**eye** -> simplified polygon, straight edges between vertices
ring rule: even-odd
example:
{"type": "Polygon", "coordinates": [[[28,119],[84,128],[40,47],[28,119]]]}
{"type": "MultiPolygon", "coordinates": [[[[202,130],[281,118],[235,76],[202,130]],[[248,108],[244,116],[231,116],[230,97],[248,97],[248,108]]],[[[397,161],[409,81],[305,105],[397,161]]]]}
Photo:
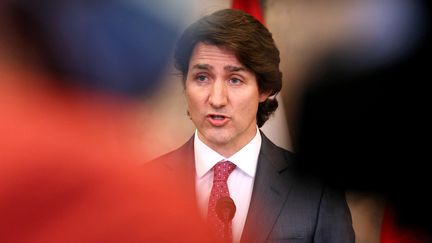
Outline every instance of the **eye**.
{"type": "Polygon", "coordinates": [[[242,80],[238,78],[232,77],[234,78],[230,78],[229,81],[229,83],[233,85],[238,85],[242,83],[242,80]]]}
{"type": "Polygon", "coordinates": [[[202,74],[198,74],[195,76],[195,80],[201,83],[203,82],[207,82],[209,79],[206,75],[202,74]]]}

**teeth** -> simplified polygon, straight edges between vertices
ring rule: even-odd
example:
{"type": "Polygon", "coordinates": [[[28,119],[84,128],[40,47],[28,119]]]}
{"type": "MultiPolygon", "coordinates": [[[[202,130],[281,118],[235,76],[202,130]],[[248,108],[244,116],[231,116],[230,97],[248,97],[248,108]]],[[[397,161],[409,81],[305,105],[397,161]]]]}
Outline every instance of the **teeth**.
{"type": "Polygon", "coordinates": [[[212,118],[216,120],[223,120],[224,118],[224,116],[214,115],[212,115],[212,118]]]}

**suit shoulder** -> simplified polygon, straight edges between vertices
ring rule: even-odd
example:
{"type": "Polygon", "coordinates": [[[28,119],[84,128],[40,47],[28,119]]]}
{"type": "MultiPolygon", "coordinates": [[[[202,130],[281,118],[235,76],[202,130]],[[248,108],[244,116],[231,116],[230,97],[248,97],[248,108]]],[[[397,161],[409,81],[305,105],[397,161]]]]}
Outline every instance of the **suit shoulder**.
{"type": "Polygon", "coordinates": [[[160,156],[145,163],[144,163],[143,167],[147,169],[158,169],[175,166],[175,165],[191,158],[193,158],[193,138],[191,138],[191,139],[180,147],[174,150],[164,154],[160,156]]]}
{"type": "Polygon", "coordinates": [[[267,154],[275,156],[275,155],[279,155],[283,157],[286,162],[293,163],[295,160],[295,155],[293,152],[278,146],[278,145],[275,144],[268,138],[262,133],[262,151],[265,151],[267,154]]]}
{"type": "Polygon", "coordinates": [[[164,161],[168,161],[177,158],[182,154],[179,147],[176,149],[161,155],[160,156],[153,159],[147,162],[146,164],[158,163],[164,161]]]}
{"type": "Polygon", "coordinates": [[[182,154],[184,153],[182,153],[180,148],[174,150],[164,154],[147,162],[144,163],[143,168],[148,169],[160,169],[161,167],[165,167],[170,165],[169,164],[178,159],[183,157],[182,154]]]}
{"type": "Polygon", "coordinates": [[[293,152],[283,148],[276,145],[275,145],[280,152],[283,153],[285,158],[290,161],[294,161],[295,159],[295,154],[293,152]]]}

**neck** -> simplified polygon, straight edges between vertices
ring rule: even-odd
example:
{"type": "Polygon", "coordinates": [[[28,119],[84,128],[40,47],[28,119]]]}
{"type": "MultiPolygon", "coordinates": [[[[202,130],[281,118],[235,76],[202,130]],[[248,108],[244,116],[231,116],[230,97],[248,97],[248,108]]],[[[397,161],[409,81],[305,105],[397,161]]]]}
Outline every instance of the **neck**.
{"type": "Polygon", "coordinates": [[[253,140],[252,139],[256,136],[257,129],[253,129],[253,131],[248,137],[247,135],[247,139],[243,138],[241,140],[239,139],[233,139],[226,143],[222,143],[211,142],[205,139],[205,137],[198,131],[197,130],[197,134],[200,140],[210,148],[217,152],[219,154],[226,158],[230,157],[239,151],[249,143],[253,140]]]}

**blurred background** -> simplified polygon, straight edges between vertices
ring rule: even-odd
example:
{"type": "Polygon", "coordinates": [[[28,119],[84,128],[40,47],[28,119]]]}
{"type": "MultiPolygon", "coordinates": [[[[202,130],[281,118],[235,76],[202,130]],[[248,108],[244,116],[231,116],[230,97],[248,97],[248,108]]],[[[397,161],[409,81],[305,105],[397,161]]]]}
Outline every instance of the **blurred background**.
{"type": "MultiPolygon", "coordinates": [[[[103,89],[111,93],[119,93],[124,97],[143,97],[143,100],[134,100],[134,108],[142,108],[128,123],[134,126],[126,133],[135,151],[140,151],[149,160],[178,147],[190,138],[196,129],[186,114],[186,106],[180,74],[173,68],[171,55],[174,48],[174,42],[183,29],[199,18],[220,9],[233,7],[233,0],[164,0],[152,1],[140,0],[114,1],[103,9],[93,8],[80,9],[80,0],[67,4],[54,4],[62,1],[48,0],[36,3],[24,0],[16,0],[23,3],[25,11],[37,16],[45,13],[44,22],[36,25],[50,28],[52,41],[49,50],[59,55],[54,57],[55,68],[63,73],[76,74],[74,84],[79,87],[89,87],[93,89],[103,89]],[[32,4],[43,11],[32,13],[32,4]],[[114,27],[104,29],[103,25],[114,27]],[[84,82],[90,79],[94,82],[84,82]]],[[[299,132],[302,125],[304,94],[319,81],[327,82],[331,76],[324,75],[331,67],[327,64],[337,64],[338,70],[349,70],[350,75],[345,75],[341,82],[347,81],[366,70],[374,70],[384,67],[388,67],[406,57],[424,37],[422,32],[426,25],[424,19],[425,11],[418,1],[386,0],[335,0],[319,1],[277,0],[251,0],[242,2],[243,6],[255,5],[260,8],[265,24],[273,35],[281,54],[280,68],[283,73],[283,89],[277,96],[280,106],[273,117],[261,129],[275,144],[297,153],[299,143],[304,152],[312,153],[311,157],[314,162],[307,165],[321,173],[316,164],[327,165],[334,156],[320,157],[322,150],[341,151],[331,146],[340,146],[343,142],[332,140],[333,132],[321,133],[326,136],[312,145],[309,141],[299,141],[298,137],[317,139],[299,132]]],[[[380,242],[380,233],[384,207],[383,194],[378,190],[370,190],[378,180],[371,180],[392,162],[387,162],[381,166],[376,163],[379,159],[386,160],[385,156],[379,156],[360,169],[362,161],[355,160],[333,164],[327,168],[340,187],[346,181],[346,189],[365,189],[348,192],[347,197],[352,214],[357,243],[369,243],[380,242]],[[337,177],[340,168],[346,177],[337,177]],[[354,174],[355,181],[345,179],[354,174]]],[[[398,119],[398,110],[406,104],[400,100],[413,98],[412,90],[404,88],[412,80],[397,80],[398,89],[391,97],[391,118],[398,119]]],[[[0,40],[0,66],[8,67],[17,58],[25,55],[19,51],[4,47],[8,40],[5,34],[0,40]]],[[[377,89],[373,82],[353,92],[359,107],[366,103],[371,94],[379,96],[388,86],[377,89]]],[[[363,133],[369,135],[378,131],[365,126],[347,140],[359,149],[371,141],[358,136],[363,133]]],[[[352,114],[358,112],[348,105],[338,110],[314,110],[321,117],[343,117],[345,113],[352,114]]],[[[384,131],[394,140],[409,138],[397,130],[391,129],[384,131]]],[[[372,112],[358,113],[367,116],[375,116],[386,110],[385,106],[373,107],[372,112]]],[[[360,121],[353,129],[370,124],[360,122],[384,122],[372,119],[360,121]]],[[[8,22],[0,22],[0,30],[9,30],[8,22]]],[[[27,28],[35,33],[47,33],[42,29],[34,29],[31,25],[27,28]]],[[[347,101],[342,95],[333,104],[341,104],[347,101]]],[[[401,141],[395,149],[404,150],[406,141],[401,141]]],[[[403,119],[394,126],[403,126],[408,119],[403,119]]],[[[403,115],[410,115],[409,108],[404,107],[403,115]]],[[[386,122],[392,122],[389,117],[385,117],[386,122]]],[[[0,7],[7,2],[12,0],[0,2],[0,7]]],[[[368,159],[369,152],[361,159],[368,159]]],[[[332,129],[339,129],[334,123],[332,129]]],[[[361,77],[355,82],[363,82],[361,77]]],[[[424,110],[425,104],[418,109],[424,110]]],[[[395,178],[391,177],[388,184],[395,178]]]]}

